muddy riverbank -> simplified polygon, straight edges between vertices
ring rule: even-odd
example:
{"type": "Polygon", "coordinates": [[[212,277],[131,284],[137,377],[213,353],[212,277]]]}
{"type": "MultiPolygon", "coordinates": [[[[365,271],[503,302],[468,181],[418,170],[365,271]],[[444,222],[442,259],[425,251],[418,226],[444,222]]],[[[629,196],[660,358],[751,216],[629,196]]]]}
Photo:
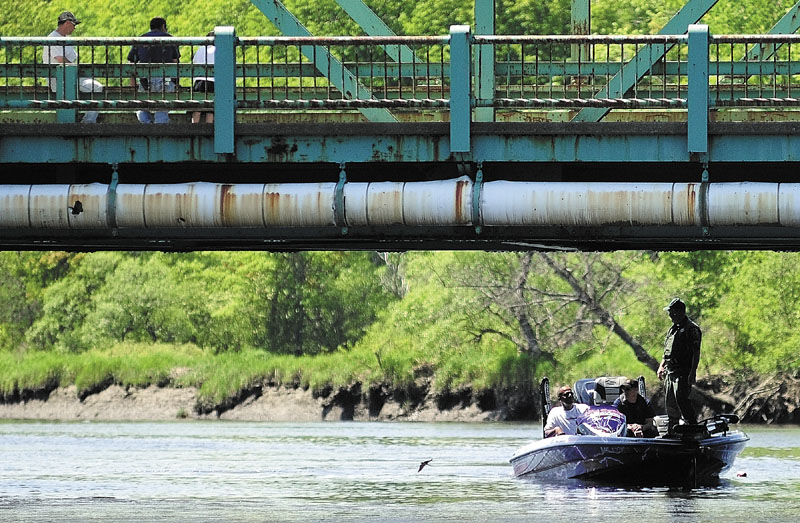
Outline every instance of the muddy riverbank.
{"type": "MultiPolygon", "coordinates": [[[[513,388],[498,390],[462,390],[434,393],[426,380],[413,385],[399,390],[382,384],[367,387],[357,384],[344,388],[314,391],[297,386],[266,384],[242,391],[238,396],[219,404],[209,404],[201,399],[196,389],[152,386],[146,388],[124,387],[112,384],[98,390],[79,393],[74,386],[35,391],[23,391],[0,402],[0,419],[95,420],[162,420],[182,418],[270,421],[368,420],[445,421],[481,422],[538,419],[540,410],[537,394],[513,388]]],[[[701,380],[692,396],[703,418],[718,412],[734,412],[746,423],[800,423],[800,373],[767,377],[759,376],[746,377],[717,376],[701,380]]],[[[657,412],[663,412],[663,398],[658,387],[650,386],[657,412]]]]}

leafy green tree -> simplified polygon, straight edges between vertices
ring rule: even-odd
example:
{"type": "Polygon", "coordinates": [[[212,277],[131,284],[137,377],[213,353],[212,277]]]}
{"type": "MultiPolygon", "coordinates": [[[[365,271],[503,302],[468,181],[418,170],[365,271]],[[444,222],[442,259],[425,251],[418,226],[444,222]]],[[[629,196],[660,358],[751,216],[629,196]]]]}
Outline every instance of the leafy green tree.
{"type": "Polygon", "coordinates": [[[127,259],[121,262],[93,296],[94,306],[80,330],[82,338],[87,345],[98,346],[110,341],[197,343],[198,326],[207,322],[209,314],[200,288],[190,282],[181,282],[158,256],[127,259]]]}
{"type": "Polygon", "coordinates": [[[43,306],[41,315],[27,332],[26,338],[34,347],[45,348],[54,347],[65,352],[79,352],[86,348],[81,338],[81,329],[96,303],[93,297],[95,292],[106,283],[107,277],[112,274],[122,255],[115,253],[101,253],[83,256],[73,264],[71,271],[44,288],[42,295],[43,306]]]}
{"type": "Polygon", "coordinates": [[[728,344],[715,348],[715,357],[719,359],[721,364],[729,368],[762,372],[796,370],[800,364],[797,347],[800,342],[800,277],[797,270],[797,253],[750,252],[742,254],[743,261],[730,276],[730,281],[725,292],[720,295],[719,306],[709,311],[708,318],[717,325],[720,338],[728,344]]]}
{"type": "Polygon", "coordinates": [[[264,273],[257,275],[253,283],[253,292],[250,296],[250,307],[253,312],[256,346],[272,351],[293,354],[312,354],[329,351],[348,345],[360,337],[379,311],[393,298],[381,285],[381,273],[384,269],[372,259],[368,253],[319,253],[276,254],[272,256],[274,264],[264,273]]]}

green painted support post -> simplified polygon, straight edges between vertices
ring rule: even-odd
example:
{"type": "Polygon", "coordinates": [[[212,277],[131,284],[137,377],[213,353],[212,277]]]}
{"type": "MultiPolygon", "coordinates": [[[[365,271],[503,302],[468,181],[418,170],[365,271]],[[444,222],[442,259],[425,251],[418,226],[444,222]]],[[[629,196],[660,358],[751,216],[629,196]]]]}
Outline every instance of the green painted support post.
{"type": "MultiPolygon", "coordinates": [[[[58,72],[56,76],[57,85],[56,90],[56,98],[59,100],[68,100],[72,101],[78,99],[78,85],[77,64],[67,64],[58,68],[58,72]]],[[[77,118],[77,111],[74,109],[60,109],[56,111],[56,117],[57,123],[75,123],[77,118]]]]}
{"type": "MultiPolygon", "coordinates": [[[[362,0],[336,0],[336,2],[365,32],[368,36],[397,36],[362,0]]],[[[387,54],[391,57],[393,61],[400,63],[411,64],[419,61],[416,57],[414,51],[407,46],[403,45],[387,45],[382,47],[387,54]]]]}
{"type": "MultiPolygon", "coordinates": [[[[673,45],[653,44],[643,46],[632,60],[618,73],[608,83],[594,98],[614,98],[623,96],[671,49],[673,45]]],[[[657,34],[664,35],[684,34],[687,30],[688,26],[697,22],[716,4],[718,0],[690,0],[657,34]]],[[[611,110],[608,108],[584,108],[571,120],[577,122],[590,122],[599,121],[611,110]]]]}
{"type": "MultiPolygon", "coordinates": [[[[474,68],[476,75],[476,82],[475,89],[477,97],[483,100],[494,99],[495,93],[495,45],[478,45],[473,47],[475,52],[474,63],[474,68]]],[[[495,0],[475,0],[474,12],[475,16],[475,35],[495,35],[495,0]]],[[[495,109],[491,107],[476,107],[475,112],[475,121],[482,122],[491,122],[495,120],[495,109]]]]}
{"type": "MultiPolygon", "coordinates": [[[[372,93],[358,81],[354,75],[336,58],[332,56],[324,46],[301,46],[301,52],[308,59],[312,61],[319,72],[326,76],[330,73],[329,81],[346,96],[353,98],[352,92],[359,99],[372,99],[372,93]]],[[[304,37],[313,36],[279,0],[250,0],[284,35],[304,37]]],[[[363,108],[358,110],[371,122],[396,122],[397,120],[390,111],[384,108],[363,108]]]]}
{"type": "Polygon", "coordinates": [[[235,50],[236,40],[234,28],[229,26],[215,27],[215,54],[214,77],[215,81],[214,116],[214,152],[220,154],[229,154],[235,152],[235,120],[236,110],[235,87],[235,65],[236,61],[235,50]]]}
{"type": "Polygon", "coordinates": [[[692,24],[688,29],[688,150],[692,158],[703,162],[707,162],[708,144],[709,85],[709,33],[707,25],[696,25],[692,24]]]}
{"type": "MultiPolygon", "coordinates": [[[[591,5],[590,0],[572,0],[571,5],[571,35],[587,35],[591,34],[591,5]]],[[[591,46],[587,45],[580,46],[574,43],[571,47],[571,61],[577,61],[586,62],[591,60],[591,46]]]]}
{"type": "Polygon", "coordinates": [[[451,153],[470,151],[471,101],[470,97],[471,85],[470,27],[465,25],[452,25],[450,29],[450,147],[451,153]]]}

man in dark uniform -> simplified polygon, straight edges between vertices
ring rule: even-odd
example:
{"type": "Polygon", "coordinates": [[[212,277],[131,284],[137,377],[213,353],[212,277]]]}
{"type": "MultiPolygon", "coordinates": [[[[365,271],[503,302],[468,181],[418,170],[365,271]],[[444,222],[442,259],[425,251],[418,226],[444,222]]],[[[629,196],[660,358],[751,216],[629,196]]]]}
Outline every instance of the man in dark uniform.
{"type": "Polygon", "coordinates": [[[678,298],[674,298],[665,309],[674,323],[666,335],[664,355],[657,372],[659,379],[663,379],[665,384],[665,405],[669,421],[668,430],[670,434],[674,434],[674,429],[682,418],[688,423],[697,423],[696,414],[689,398],[689,392],[696,379],[696,373],[699,361],[702,334],[700,328],[686,316],[686,304],[678,298]]]}
{"type": "Polygon", "coordinates": [[[633,437],[645,437],[649,438],[658,436],[658,431],[654,424],[655,412],[649,400],[639,394],[639,385],[638,380],[634,379],[624,381],[620,387],[623,393],[613,404],[614,407],[626,416],[627,432],[626,436],[633,437]]]}

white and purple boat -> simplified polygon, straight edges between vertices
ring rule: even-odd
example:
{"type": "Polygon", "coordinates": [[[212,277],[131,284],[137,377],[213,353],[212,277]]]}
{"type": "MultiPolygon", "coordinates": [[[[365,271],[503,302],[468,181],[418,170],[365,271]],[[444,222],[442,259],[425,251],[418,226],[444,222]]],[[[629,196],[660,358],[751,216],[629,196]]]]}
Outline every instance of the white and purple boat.
{"type": "MultiPolygon", "coordinates": [[[[658,416],[655,421],[660,433],[656,438],[626,437],[626,417],[610,405],[619,395],[623,377],[603,378],[578,380],[573,389],[577,401],[588,404],[590,408],[578,420],[578,435],[562,435],[535,441],[519,449],[510,460],[516,477],[527,477],[548,480],[581,480],[593,482],[624,484],[697,486],[718,482],[720,474],[731,468],[737,455],[743,450],[749,438],[745,433],[730,427],[738,422],[737,416],[725,414],[715,416],[694,425],[680,425],[675,429],[679,436],[667,437],[666,416],[658,416]]],[[[543,409],[543,426],[550,408],[548,379],[544,378],[540,387],[543,409]]],[[[640,377],[639,393],[645,394],[644,379],[640,377]]]]}

